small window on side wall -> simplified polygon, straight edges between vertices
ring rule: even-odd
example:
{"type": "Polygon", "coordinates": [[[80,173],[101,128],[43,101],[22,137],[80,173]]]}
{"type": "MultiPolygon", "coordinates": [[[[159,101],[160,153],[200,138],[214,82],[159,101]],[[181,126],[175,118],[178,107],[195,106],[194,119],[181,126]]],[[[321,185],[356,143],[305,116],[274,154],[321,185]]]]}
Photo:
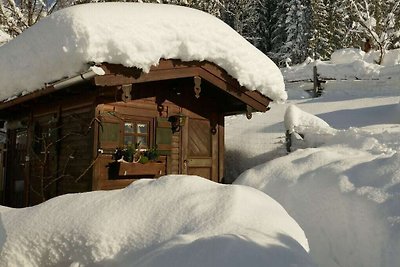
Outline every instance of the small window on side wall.
{"type": "Polygon", "coordinates": [[[124,146],[137,146],[144,149],[149,148],[149,137],[150,127],[149,122],[131,121],[128,121],[124,122],[124,146]]]}

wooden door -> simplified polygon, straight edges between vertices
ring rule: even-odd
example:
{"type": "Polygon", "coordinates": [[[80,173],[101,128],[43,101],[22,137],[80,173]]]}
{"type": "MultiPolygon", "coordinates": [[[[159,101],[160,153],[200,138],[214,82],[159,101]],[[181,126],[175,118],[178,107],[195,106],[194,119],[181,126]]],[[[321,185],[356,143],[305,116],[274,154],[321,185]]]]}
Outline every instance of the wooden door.
{"type": "Polygon", "coordinates": [[[209,120],[201,117],[191,115],[187,117],[184,127],[182,129],[182,160],[183,174],[196,175],[218,182],[219,178],[218,142],[218,136],[217,129],[212,130],[212,128],[209,120]]]}

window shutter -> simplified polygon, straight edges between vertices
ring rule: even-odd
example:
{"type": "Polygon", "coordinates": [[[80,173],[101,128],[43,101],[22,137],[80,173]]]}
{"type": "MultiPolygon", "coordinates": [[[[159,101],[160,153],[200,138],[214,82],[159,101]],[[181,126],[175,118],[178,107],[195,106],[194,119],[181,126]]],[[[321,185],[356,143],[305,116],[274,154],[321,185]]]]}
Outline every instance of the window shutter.
{"type": "Polygon", "coordinates": [[[116,122],[104,122],[104,120],[99,128],[100,142],[101,149],[102,148],[109,148],[114,149],[120,146],[120,140],[121,136],[120,129],[120,123],[116,122]]]}
{"type": "Polygon", "coordinates": [[[167,118],[157,118],[156,138],[156,142],[157,148],[161,156],[162,155],[169,155],[171,154],[172,144],[172,131],[171,124],[168,120],[167,118]]]}

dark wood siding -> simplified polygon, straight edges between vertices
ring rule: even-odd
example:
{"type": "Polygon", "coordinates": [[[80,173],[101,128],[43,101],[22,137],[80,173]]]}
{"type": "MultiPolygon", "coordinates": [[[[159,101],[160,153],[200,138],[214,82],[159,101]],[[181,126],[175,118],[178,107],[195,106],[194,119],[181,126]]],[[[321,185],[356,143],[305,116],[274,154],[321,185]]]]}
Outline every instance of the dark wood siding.
{"type": "Polygon", "coordinates": [[[59,187],[59,191],[63,193],[79,192],[90,191],[92,183],[92,172],[88,171],[84,174],[85,170],[90,166],[93,160],[93,138],[94,116],[95,116],[93,107],[89,106],[84,108],[62,112],[61,121],[61,137],[67,137],[61,141],[59,151],[59,173],[67,175],[64,179],[60,180],[59,187]]]}
{"type": "Polygon", "coordinates": [[[30,170],[30,205],[39,203],[46,199],[62,194],[68,193],[90,191],[92,178],[91,171],[80,177],[83,173],[90,165],[92,161],[93,137],[93,126],[94,110],[92,106],[84,106],[77,108],[64,110],[60,107],[55,111],[44,114],[34,114],[31,125],[32,141],[30,152],[31,165],[30,170]]]}
{"type": "MultiPolygon", "coordinates": [[[[155,98],[149,98],[132,101],[127,103],[119,102],[107,104],[101,104],[97,106],[96,111],[97,117],[99,122],[96,127],[97,133],[95,136],[95,147],[104,153],[99,155],[97,150],[94,157],[98,157],[93,172],[93,190],[104,189],[111,189],[120,188],[126,186],[137,179],[157,177],[169,173],[168,168],[173,169],[173,167],[169,166],[171,154],[159,156],[158,162],[142,164],[141,163],[119,164],[111,164],[114,162],[112,155],[116,148],[125,146],[121,137],[118,142],[112,143],[101,140],[103,128],[101,123],[108,122],[122,123],[132,121],[141,121],[149,123],[149,148],[155,147],[156,141],[157,118],[159,117],[159,113],[155,98]],[[113,169],[118,166],[116,172],[113,169]]],[[[123,126],[119,132],[123,135],[123,126]]],[[[167,148],[171,151],[171,146],[167,148]]]]}

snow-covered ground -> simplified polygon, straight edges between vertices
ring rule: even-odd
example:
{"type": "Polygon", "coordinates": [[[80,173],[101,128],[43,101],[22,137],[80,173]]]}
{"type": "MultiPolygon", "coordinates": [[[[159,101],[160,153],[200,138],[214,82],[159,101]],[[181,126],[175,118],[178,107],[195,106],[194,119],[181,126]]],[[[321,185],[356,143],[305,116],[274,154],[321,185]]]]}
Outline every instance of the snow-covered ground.
{"type": "Polygon", "coordinates": [[[387,51],[383,59],[382,65],[378,65],[374,63],[379,59],[380,52],[376,51],[372,51],[367,54],[359,49],[349,48],[336,51],[331,55],[331,61],[314,61],[309,58],[302,64],[281,69],[286,81],[301,81],[307,79],[312,80],[313,76],[313,67],[316,66],[319,74],[322,78],[340,80],[373,80],[400,79],[398,74],[400,71],[400,49],[391,50],[387,51]]]}
{"type": "MultiPolygon", "coordinates": [[[[356,69],[362,66],[379,69],[379,80],[358,81],[328,81],[322,97],[313,99],[303,90],[312,88],[312,83],[287,83],[289,99],[285,105],[272,105],[272,110],[264,114],[259,114],[249,121],[240,115],[227,120],[227,164],[228,176],[232,180],[245,170],[234,183],[246,185],[259,189],[276,199],[300,225],[305,232],[310,244],[311,256],[319,266],[330,267],[391,267],[400,265],[400,103],[400,91],[399,70],[386,76],[382,75],[388,68],[400,70],[399,65],[379,67],[364,61],[358,61],[344,63],[356,69]],[[293,132],[293,145],[291,154],[286,155],[284,140],[286,130],[293,132]]],[[[285,78],[294,76],[291,70],[300,76],[312,75],[312,69],[306,64],[284,70],[285,78]]],[[[327,72],[340,77],[340,65],[330,62],[323,62],[327,66],[332,66],[327,72]]],[[[337,57],[338,61],[349,60],[344,52],[343,58],[337,57]]],[[[392,52],[391,57],[398,57],[400,52],[392,52]]],[[[357,71],[366,73],[364,68],[357,71]]]]}
{"type": "Polygon", "coordinates": [[[40,205],[22,209],[11,209],[0,207],[0,266],[68,266],[72,267],[85,266],[148,266],[157,267],[196,266],[200,267],[263,266],[285,267],[290,266],[310,267],[315,266],[309,258],[307,240],[302,230],[278,203],[260,191],[248,187],[231,185],[221,185],[199,177],[191,176],[166,176],[156,180],[141,180],[122,190],[104,191],[66,195],[52,199],[40,205]]]}

